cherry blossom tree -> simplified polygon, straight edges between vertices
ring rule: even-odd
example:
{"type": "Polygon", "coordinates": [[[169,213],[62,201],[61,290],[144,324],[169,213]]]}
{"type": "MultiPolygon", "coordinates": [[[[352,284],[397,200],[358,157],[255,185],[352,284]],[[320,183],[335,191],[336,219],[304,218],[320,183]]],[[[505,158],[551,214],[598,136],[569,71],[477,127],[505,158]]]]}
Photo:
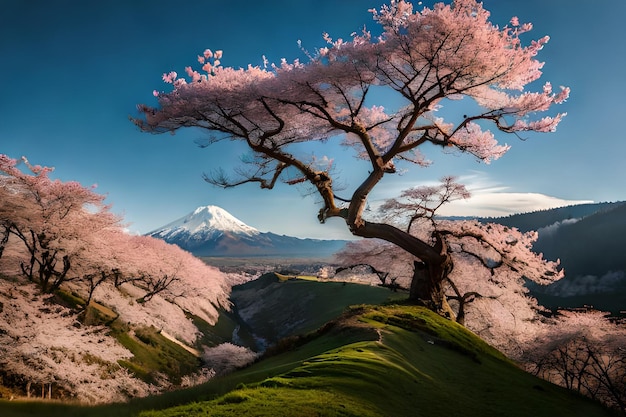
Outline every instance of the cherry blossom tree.
{"type": "MultiPolygon", "coordinates": [[[[58,305],[57,290],[69,291],[83,300],[85,310],[94,302],[112,309],[112,317],[133,329],[137,326],[154,325],[166,337],[180,344],[195,345],[201,332],[193,320],[201,319],[210,324],[216,323],[219,308],[229,308],[228,294],[230,289],[225,275],[179,247],[155,238],[126,234],[120,219],[111,213],[102,196],[75,182],[64,182],[49,178],[52,168],[30,165],[26,159],[21,162],[0,154],[0,219],[2,251],[0,262],[0,372],[12,378],[18,391],[29,396],[36,385],[49,398],[76,398],[89,402],[118,401],[159,392],[173,386],[165,376],[151,385],[144,383],[118,364],[118,360],[131,358],[132,354],[115,340],[106,326],[92,326],[77,309],[58,305]]],[[[203,381],[214,374],[207,371],[187,377],[187,383],[203,381]]]]}
{"type": "Polygon", "coordinates": [[[0,369],[4,375],[11,375],[14,380],[14,387],[27,396],[40,395],[41,387],[45,387],[44,394],[47,398],[62,398],[92,403],[123,401],[133,397],[144,396],[157,393],[159,387],[151,386],[133,376],[125,369],[118,365],[118,360],[132,358],[132,353],[118,343],[110,334],[110,329],[103,326],[82,326],[68,308],[51,303],[47,294],[42,294],[33,282],[21,283],[0,279],[0,302],[6,307],[0,310],[0,369]]]}
{"type": "Polygon", "coordinates": [[[237,369],[242,368],[251,364],[258,358],[258,354],[245,347],[226,342],[213,347],[209,347],[205,348],[202,357],[207,367],[214,370],[216,375],[223,375],[231,372],[237,369]]]}
{"type": "Polygon", "coordinates": [[[214,268],[207,265],[199,259],[175,245],[166,243],[165,241],[147,236],[133,236],[125,235],[124,250],[115,254],[117,265],[111,265],[116,271],[115,286],[119,288],[124,284],[130,284],[140,290],[139,295],[135,300],[140,303],[148,303],[157,295],[171,303],[177,305],[185,311],[191,312],[211,324],[217,319],[219,307],[229,308],[228,296],[230,288],[224,275],[214,268]]]}
{"type": "Polygon", "coordinates": [[[52,168],[31,165],[24,157],[23,163],[31,173],[26,173],[19,169],[17,160],[0,154],[0,193],[8,198],[0,200],[0,224],[5,225],[14,239],[9,244],[10,256],[5,256],[0,264],[0,271],[11,277],[20,273],[40,286],[43,292],[52,293],[64,285],[69,286],[84,298],[86,307],[94,296],[97,288],[109,281],[116,290],[124,284],[132,285],[137,296],[134,302],[147,303],[160,294],[163,302],[172,303],[210,323],[215,320],[221,307],[228,308],[229,286],[224,275],[178,247],[152,237],[131,235],[125,232],[120,219],[109,211],[109,206],[102,204],[105,197],[75,182],[64,182],[48,178],[52,168]]]}
{"type": "Polygon", "coordinates": [[[605,313],[593,310],[585,311],[560,311],[556,317],[553,325],[545,327],[542,332],[537,333],[534,340],[530,340],[523,354],[518,359],[524,363],[528,371],[554,383],[579,392],[604,403],[613,408],[626,412],[626,350],[626,323],[622,320],[611,318],[605,313]]]}
{"type": "MultiPolygon", "coordinates": [[[[528,340],[534,338],[542,325],[542,314],[547,312],[529,293],[526,282],[531,281],[541,284],[547,284],[562,278],[563,274],[558,268],[558,263],[544,260],[541,255],[532,251],[532,244],[538,236],[535,232],[522,233],[515,229],[496,224],[483,224],[473,220],[455,221],[436,218],[437,210],[445,203],[458,198],[468,198],[469,192],[451,177],[445,177],[439,185],[416,187],[403,191],[399,197],[388,200],[380,208],[380,215],[382,219],[425,241],[438,241],[447,248],[451,263],[451,269],[440,284],[439,290],[452,317],[507,354],[516,356],[528,340]]],[[[352,242],[336,255],[336,262],[343,268],[352,268],[356,265],[371,265],[371,270],[393,281],[394,285],[411,291],[411,286],[418,285],[423,281],[414,279],[415,275],[424,269],[423,265],[410,254],[387,242],[376,240],[361,240],[352,242]]]]}
{"type": "Polygon", "coordinates": [[[207,146],[223,140],[242,141],[254,154],[230,175],[222,168],[205,177],[210,183],[223,187],[254,183],[271,190],[279,180],[289,184],[309,184],[324,204],[317,215],[320,222],[333,217],[342,218],[354,236],[384,240],[404,250],[417,261],[409,298],[423,302],[434,310],[450,313],[441,286],[453,269],[452,251],[439,232],[424,238],[388,223],[366,218],[369,195],[384,177],[398,174],[400,164],[429,165],[420,150],[430,145],[471,155],[486,163],[502,156],[510,147],[498,143],[495,133],[519,135],[525,131],[552,132],[565,114],[540,115],[566,100],[570,89],[563,87],[556,93],[548,81],[537,91],[526,91],[541,75],[542,63],[535,57],[549,40],[547,36],[524,45],[520,37],[533,27],[512,18],[509,25],[501,27],[489,22],[489,13],[476,0],[456,0],[450,5],[440,3],[417,12],[409,2],[392,0],[390,4],[372,12],[379,37],[366,30],[353,34],[351,40],[333,39],[325,33],[326,46],[313,52],[306,51],[308,62],[282,60],[281,64],[235,68],[221,66],[223,52],[207,50],[198,58],[203,73],[186,67],[187,79],[173,71],[163,75],[163,80],[173,85],[171,92],[154,92],[159,106],[139,105],[142,117],[133,120],[142,130],[155,133],[172,132],[187,126],[209,131],[207,146]],[[306,142],[322,144],[336,139],[368,163],[369,169],[349,196],[339,197],[331,171],[319,168],[318,161],[299,155],[296,144],[306,142]],[[477,110],[448,118],[447,107],[454,113],[456,100],[471,100],[477,110]],[[386,108],[375,103],[383,97],[394,96],[402,105],[397,108],[386,108]]]}
{"type": "Polygon", "coordinates": [[[73,261],[89,250],[87,240],[103,230],[114,227],[120,227],[120,219],[111,213],[103,201],[105,197],[94,192],[92,188],[87,188],[76,182],[65,182],[50,179],[49,175],[53,168],[31,165],[25,157],[22,162],[31,173],[24,173],[18,167],[18,161],[0,154],[0,171],[4,177],[2,184],[3,193],[11,194],[6,200],[2,199],[2,222],[12,235],[20,240],[29,255],[20,261],[20,268],[23,274],[33,282],[37,282],[44,292],[52,292],[58,289],[63,283],[76,277],[79,272],[71,270],[73,261]]]}

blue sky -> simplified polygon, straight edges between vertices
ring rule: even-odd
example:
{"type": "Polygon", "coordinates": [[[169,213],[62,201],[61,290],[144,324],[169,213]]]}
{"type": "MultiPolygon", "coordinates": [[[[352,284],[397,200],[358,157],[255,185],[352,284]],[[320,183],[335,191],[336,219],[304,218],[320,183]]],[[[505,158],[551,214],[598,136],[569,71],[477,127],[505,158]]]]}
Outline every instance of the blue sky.
{"type": "MultiPolygon", "coordinates": [[[[330,238],[347,236],[344,225],[338,219],[321,226],[316,222],[316,200],[295,187],[280,186],[274,191],[260,190],[252,185],[230,190],[215,189],[202,180],[202,173],[237,159],[242,150],[224,144],[200,150],[193,140],[203,137],[199,132],[183,132],[174,136],[142,134],[129,120],[139,103],[153,103],[152,90],[166,90],[160,75],[173,70],[182,73],[185,66],[197,64],[195,57],[207,48],[224,50],[223,66],[261,65],[263,54],[272,62],[300,57],[297,40],[310,49],[323,46],[322,32],[345,38],[365,25],[374,27],[368,9],[381,7],[383,0],[373,0],[179,1],[0,0],[0,81],[0,152],[13,157],[27,156],[32,163],[55,166],[54,177],[97,186],[136,232],[145,233],[184,215],[201,205],[219,205],[250,225],[261,230],[306,237],[330,238]]],[[[444,155],[433,149],[426,154],[435,164],[386,181],[374,196],[374,200],[385,198],[404,188],[434,181],[446,174],[458,175],[476,196],[453,210],[459,214],[493,215],[583,201],[626,201],[626,140],[622,124],[625,116],[626,32],[626,2],[619,0],[599,0],[593,3],[576,0],[484,0],[484,7],[492,12],[492,21],[504,27],[512,16],[535,25],[527,40],[549,35],[551,39],[538,58],[546,63],[542,80],[572,88],[570,99],[558,109],[569,113],[555,133],[529,136],[523,142],[512,136],[499,136],[513,148],[502,158],[487,166],[466,155],[444,155]]],[[[347,154],[336,159],[348,190],[366,167],[347,154]]],[[[326,150],[316,149],[315,154],[321,158],[326,150]]]]}

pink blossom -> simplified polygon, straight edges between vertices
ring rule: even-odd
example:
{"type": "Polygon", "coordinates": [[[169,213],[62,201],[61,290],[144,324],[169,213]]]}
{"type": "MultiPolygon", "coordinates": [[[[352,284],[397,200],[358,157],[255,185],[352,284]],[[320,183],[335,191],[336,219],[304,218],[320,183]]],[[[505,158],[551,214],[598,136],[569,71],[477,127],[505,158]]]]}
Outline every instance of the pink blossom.
{"type": "Polygon", "coordinates": [[[201,80],[202,78],[200,74],[196,71],[194,71],[191,67],[187,66],[189,67],[185,67],[185,71],[189,77],[191,77],[192,82],[197,82],[201,80]]]}
{"type": "Polygon", "coordinates": [[[543,92],[548,95],[552,93],[552,87],[550,82],[546,82],[543,87],[543,92]]]}
{"type": "Polygon", "coordinates": [[[570,88],[568,87],[560,86],[561,90],[561,92],[555,96],[553,102],[559,104],[564,102],[569,98],[570,92],[570,88]]]}
{"type": "Polygon", "coordinates": [[[163,81],[170,84],[174,82],[178,75],[175,71],[171,71],[170,73],[164,73],[162,77],[163,81]]]}
{"type": "Polygon", "coordinates": [[[521,32],[527,32],[531,31],[533,27],[532,23],[525,23],[521,26],[520,31],[521,32]]]}
{"type": "MultiPolygon", "coordinates": [[[[519,37],[530,25],[501,28],[489,21],[490,14],[478,0],[455,0],[452,5],[441,3],[415,11],[409,1],[394,1],[372,13],[381,35],[374,40],[366,30],[346,41],[324,34],[325,48],[305,62],[284,59],[273,65],[264,60],[262,67],[250,65],[246,68],[221,67],[218,60],[203,63],[203,69],[210,74],[211,82],[190,84],[159,100],[158,108],[142,107],[144,119],[135,121],[145,131],[170,131],[195,126],[221,137],[226,131],[231,139],[251,148],[258,158],[250,162],[252,167],[234,167],[234,179],[224,175],[209,180],[222,187],[254,182],[270,190],[278,180],[293,185],[308,180],[324,203],[318,218],[321,222],[330,217],[343,217],[354,235],[388,239],[404,249],[409,258],[401,265],[411,271],[414,258],[441,263],[443,258],[433,242],[432,222],[400,231],[388,218],[386,226],[397,228],[390,235],[365,218],[369,195],[383,178],[398,173],[397,164],[426,164],[418,151],[432,144],[446,151],[451,149],[472,155],[486,163],[503,155],[509,148],[499,137],[522,130],[552,131],[564,115],[542,115],[567,97],[569,90],[563,89],[555,97],[550,84],[536,90],[544,63],[535,58],[549,37],[525,43],[519,37]],[[349,216],[345,217],[342,205],[335,196],[335,174],[318,170],[309,157],[302,158],[292,153],[293,145],[299,143],[321,143],[340,136],[344,146],[369,163],[368,170],[352,199],[347,202],[349,216]],[[450,101],[465,97],[476,103],[465,115],[453,115],[456,106],[450,101]],[[392,99],[406,104],[387,113],[380,105],[392,99]],[[450,105],[452,112],[443,111],[434,116],[434,109],[450,105]]],[[[489,280],[489,270],[513,260],[507,255],[520,249],[532,237],[498,230],[485,251],[471,234],[487,234],[485,229],[469,223],[461,225],[445,225],[450,234],[469,233],[449,247],[453,256],[474,267],[485,267],[482,275],[466,274],[475,279],[489,280]],[[509,245],[509,234],[520,243],[509,245]]],[[[505,314],[506,307],[481,300],[485,307],[476,314],[492,317],[488,307],[508,318],[500,330],[513,326],[516,320],[505,314]]],[[[524,303],[495,285],[486,284],[484,292],[494,299],[524,303]]],[[[532,262],[519,267],[539,281],[546,265],[531,257],[532,262]]],[[[519,292],[525,294],[517,273],[507,269],[502,276],[519,292]]],[[[531,308],[518,314],[521,328],[535,315],[531,308]]],[[[424,189],[417,197],[422,198],[433,189],[424,189]]],[[[342,157],[329,154],[329,158],[340,161],[342,157]]],[[[214,55],[205,51],[205,60],[214,55]]],[[[515,17],[510,23],[520,25],[515,17]]]]}

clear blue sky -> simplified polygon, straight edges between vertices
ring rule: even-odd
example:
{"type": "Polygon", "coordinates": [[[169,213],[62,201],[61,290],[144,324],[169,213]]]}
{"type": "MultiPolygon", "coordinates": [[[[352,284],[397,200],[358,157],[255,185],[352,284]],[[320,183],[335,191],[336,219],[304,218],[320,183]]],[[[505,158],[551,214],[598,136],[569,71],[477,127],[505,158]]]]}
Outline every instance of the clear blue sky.
{"type": "MultiPolygon", "coordinates": [[[[215,189],[202,180],[202,174],[239,155],[239,150],[224,146],[199,149],[193,140],[202,136],[197,132],[156,136],[140,132],[127,118],[136,115],[136,103],[153,103],[152,90],[166,90],[160,75],[173,70],[182,74],[185,66],[197,64],[195,57],[207,48],[224,50],[223,64],[235,66],[258,65],[265,54],[271,62],[299,57],[298,38],[310,50],[324,45],[321,34],[327,30],[334,38],[345,37],[365,25],[374,26],[367,9],[380,7],[382,0],[166,1],[159,0],[109,1],[71,0],[0,0],[0,152],[13,157],[27,156],[32,163],[55,166],[55,178],[80,181],[84,185],[98,184],[98,192],[105,194],[116,212],[123,213],[132,230],[145,233],[184,215],[201,205],[216,204],[257,229],[300,236],[321,237],[343,237],[345,226],[338,220],[325,225],[317,225],[315,200],[295,188],[283,186],[274,191],[262,191],[252,185],[230,190],[215,189]]],[[[576,0],[484,0],[485,8],[492,12],[492,21],[504,27],[513,15],[535,26],[528,39],[550,35],[551,39],[538,58],[546,62],[543,80],[572,87],[570,99],[558,109],[569,113],[555,133],[529,137],[525,142],[508,135],[502,139],[513,146],[507,155],[489,165],[479,164],[471,156],[427,154],[435,163],[430,169],[418,169],[386,183],[374,198],[390,197],[393,190],[432,181],[446,174],[459,175],[475,193],[475,202],[458,208],[458,213],[496,214],[576,201],[626,201],[626,139],[622,125],[626,116],[626,24],[626,1],[619,0],[580,1],[576,0]]],[[[347,155],[338,167],[348,182],[365,168],[347,155]]]]}

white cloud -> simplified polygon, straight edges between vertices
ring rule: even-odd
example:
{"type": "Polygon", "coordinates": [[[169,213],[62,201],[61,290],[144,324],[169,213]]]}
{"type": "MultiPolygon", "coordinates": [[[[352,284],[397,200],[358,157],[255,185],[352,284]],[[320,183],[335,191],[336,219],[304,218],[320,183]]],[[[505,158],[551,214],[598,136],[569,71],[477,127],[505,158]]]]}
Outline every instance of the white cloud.
{"type": "Polygon", "coordinates": [[[581,218],[575,218],[571,219],[565,219],[562,221],[558,221],[548,226],[538,229],[537,231],[541,237],[543,237],[554,234],[561,226],[573,224],[581,220],[581,218]]]}
{"type": "Polygon", "coordinates": [[[586,276],[567,277],[545,288],[545,293],[558,296],[565,297],[598,293],[604,293],[614,291],[622,286],[626,283],[624,271],[610,271],[602,276],[584,275],[586,276]]]}
{"type": "Polygon", "coordinates": [[[505,216],[510,214],[523,213],[546,209],[593,202],[589,200],[568,200],[543,194],[537,193],[495,192],[487,190],[472,192],[472,197],[466,200],[454,201],[440,209],[440,215],[495,217],[505,216]]]}
{"type": "MultiPolygon", "coordinates": [[[[515,192],[508,186],[498,183],[491,179],[487,173],[480,171],[470,171],[469,173],[458,177],[458,182],[465,185],[471,195],[470,199],[454,201],[443,206],[439,209],[438,214],[444,216],[462,216],[495,217],[506,216],[512,214],[523,213],[577,204],[594,203],[590,200],[569,200],[534,192],[515,192]]],[[[439,183],[438,181],[426,181],[410,184],[406,181],[387,186],[382,192],[377,190],[375,199],[372,203],[372,207],[377,207],[384,199],[399,195],[400,191],[414,186],[435,185],[439,183]]]]}

